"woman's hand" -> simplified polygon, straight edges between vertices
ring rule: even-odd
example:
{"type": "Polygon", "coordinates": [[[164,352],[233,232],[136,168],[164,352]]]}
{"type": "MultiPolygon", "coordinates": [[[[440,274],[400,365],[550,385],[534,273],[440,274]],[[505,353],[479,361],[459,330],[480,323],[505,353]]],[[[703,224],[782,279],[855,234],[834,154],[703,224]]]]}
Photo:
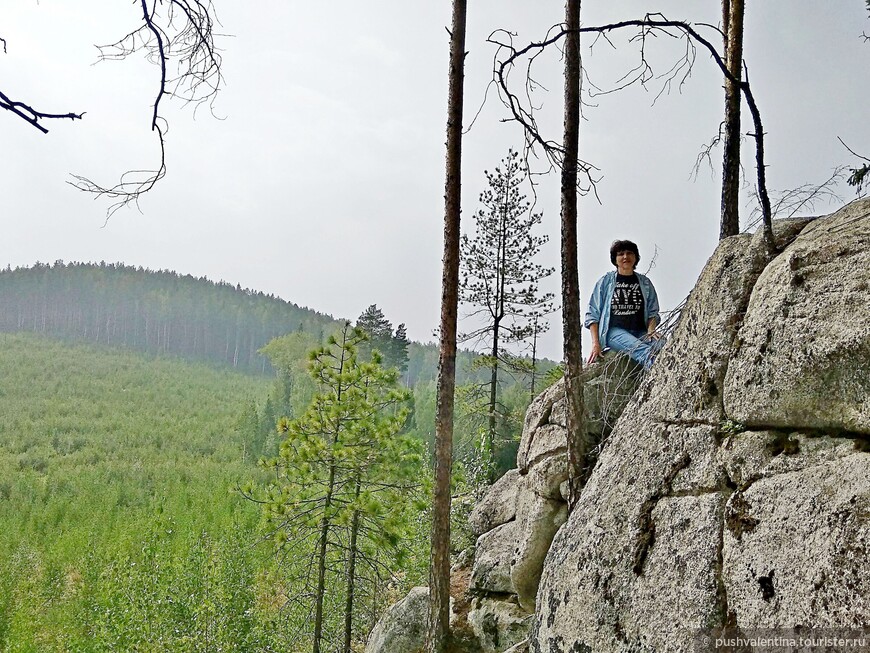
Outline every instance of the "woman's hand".
{"type": "Polygon", "coordinates": [[[601,347],[599,342],[593,342],[591,351],[588,359],[587,364],[593,363],[601,354],[601,347]]]}

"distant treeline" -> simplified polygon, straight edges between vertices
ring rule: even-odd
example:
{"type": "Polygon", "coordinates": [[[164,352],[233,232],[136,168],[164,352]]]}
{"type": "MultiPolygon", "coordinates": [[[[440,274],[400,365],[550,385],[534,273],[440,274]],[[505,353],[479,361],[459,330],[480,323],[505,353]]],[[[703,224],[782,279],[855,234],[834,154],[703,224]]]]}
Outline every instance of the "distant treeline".
{"type": "Polygon", "coordinates": [[[270,295],[228,284],[162,270],[156,271],[119,264],[66,263],[58,261],[53,264],[37,264],[28,268],[0,270],[0,332],[30,331],[66,339],[127,347],[155,354],[169,354],[191,359],[223,364],[242,371],[272,374],[271,366],[258,350],[273,338],[293,331],[303,331],[320,339],[337,329],[339,322],[332,317],[270,295]]]}
{"type": "MultiPolygon", "coordinates": [[[[37,263],[31,267],[0,270],[0,332],[34,332],[66,340],[129,348],[154,354],[169,354],[190,360],[210,362],[250,373],[273,375],[269,360],[258,351],[275,337],[301,331],[321,342],[339,329],[341,320],[279,298],[222,281],[218,282],[163,270],[156,271],[117,263],[68,263],[58,261],[53,264],[37,263]]],[[[402,380],[409,387],[436,379],[439,352],[436,345],[411,342],[408,348],[409,361],[402,380]]],[[[473,369],[474,353],[460,350],[457,355],[457,382],[462,383],[485,378],[485,370],[473,369]]]]}

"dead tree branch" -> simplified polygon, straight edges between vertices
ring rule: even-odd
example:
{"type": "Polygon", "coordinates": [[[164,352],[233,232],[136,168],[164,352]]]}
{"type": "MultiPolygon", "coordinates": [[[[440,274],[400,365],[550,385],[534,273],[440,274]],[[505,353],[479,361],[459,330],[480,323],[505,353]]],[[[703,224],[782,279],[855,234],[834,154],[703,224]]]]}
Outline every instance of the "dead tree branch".
{"type": "MultiPolygon", "coordinates": [[[[783,216],[789,219],[802,210],[814,211],[819,202],[829,204],[843,200],[835,189],[844,178],[847,168],[841,165],[833,170],[832,174],[824,182],[804,184],[795,188],[772,193],[772,202],[771,211],[773,216],[783,216]]],[[[757,227],[762,221],[760,206],[757,206],[751,214],[750,220],[744,231],[750,231],[757,227]]]]}
{"type": "Polygon", "coordinates": [[[141,195],[151,190],[166,173],[166,154],[165,139],[167,124],[161,113],[161,104],[164,98],[178,100],[185,104],[194,104],[194,113],[204,103],[211,110],[223,82],[221,67],[221,56],[215,43],[217,21],[211,0],[138,0],[141,8],[142,25],[116,42],[98,47],[99,61],[122,60],[138,52],[144,52],[149,62],[159,66],[160,74],[156,89],[150,124],[158,144],[159,153],[157,169],[133,170],[124,173],[116,184],[105,186],[84,176],[74,175],[71,184],[80,190],[111,199],[112,203],[107,212],[107,219],[119,209],[130,204],[138,204],[141,195]],[[174,64],[175,74],[170,72],[170,64],[174,64]]]}
{"type": "MultiPolygon", "coordinates": [[[[111,199],[112,203],[107,212],[107,219],[121,207],[137,203],[142,194],[150,190],[166,173],[166,156],[165,139],[167,124],[161,112],[163,99],[180,100],[182,104],[194,104],[194,111],[204,103],[211,109],[223,82],[220,53],[215,43],[217,20],[211,0],[134,0],[141,14],[141,25],[116,42],[98,47],[99,61],[122,60],[136,53],[144,53],[149,62],[159,67],[160,75],[155,86],[154,102],[150,117],[150,126],[159,146],[158,164],[154,169],[128,170],[115,185],[102,185],[85,176],[73,175],[70,184],[80,190],[111,199]]],[[[0,108],[11,112],[44,133],[49,132],[42,122],[54,119],[82,119],[84,112],[50,113],[36,109],[29,103],[12,99],[0,90],[0,108]]],[[[4,54],[7,48],[6,40],[0,37],[4,54]]]]}
{"type": "MultiPolygon", "coordinates": [[[[29,104],[25,102],[13,100],[4,92],[0,90],[0,108],[11,112],[43,133],[48,133],[48,129],[39,120],[66,119],[74,120],[83,118],[84,112],[80,113],[71,112],[63,113],[50,113],[35,109],[29,104]]],[[[3,54],[7,54],[7,41],[2,37],[0,37],[0,43],[2,46],[3,54]]]]}
{"type": "Polygon", "coordinates": [[[39,121],[43,119],[49,120],[54,119],[69,119],[71,120],[82,119],[84,113],[77,113],[71,112],[60,114],[42,112],[23,102],[11,100],[4,92],[0,91],[0,108],[7,110],[11,112],[44,133],[48,133],[48,129],[42,125],[39,121]]]}
{"type": "MultiPolygon", "coordinates": [[[[635,83],[644,86],[653,79],[662,80],[662,87],[656,98],[669,91],[675,83],[682,87],[690,74],[696,58],[697,45],[707,51],[725,78],[737,86],[746,100],[753,119],[754,133],[750,134],[756,141],[756,158],[757,184],[766,244],[773,252],[772,219],[766,179],[764,156],[764,129],[759,110],[747,76],[742,81],[732,74],[714,45],[697,31],[696,27],[714,28],[708,25],[693,25],[684,21],[669,20],[661,14],[647,14],[643,19],[621,21],[604,25],[580,27],[575,31],[580,34],[591,33],[610,42],[607,37],[611,33],[627,28],[635,28],[640,30],[629,40],[640,43],[640,63],[618,81],[616,87],[608,92],[614,92],[635,83]],[[646,55],[647,40],[658,37],[687,38],[686,52],[671,68],[660,75],[656,75],[646,55]]],[[[530,64],[546,48],[561,41],[569,32],[563,24],[552,27],[542,41],[530,43],[521,48],[514,46],[512,34],[504,30],[496,30],[487,40],[497,46],[494,62],[494,78],[498,85],[500,98],[511,113],[511,119],[522,125],[528,143],[541,147],[552,167],[562,168],[566,154],[560,145],[542,136],[535,117],[535,108],[530,102],[524,104],[509,86],[510,73],[522,57],[529,57],[530,64]]],[[[597,169],[578,159],[577,166],[584,174],[589,187],[594,189],[595,181],[591,174],[597,169]]]]}
{"type": "Polygon", "coordinates": [[[855,168],[849,167],[850,176],[847,180],[848,184],[856,187],[857,192],[860,196],[863,192],[867,179],[869,173],[870,175],[870,159],[856,152],[845,143],[842,138],[838,137],[839,141],[848,152],[859,159],[864,161],[865,163],[859,167],[855,168]]]}

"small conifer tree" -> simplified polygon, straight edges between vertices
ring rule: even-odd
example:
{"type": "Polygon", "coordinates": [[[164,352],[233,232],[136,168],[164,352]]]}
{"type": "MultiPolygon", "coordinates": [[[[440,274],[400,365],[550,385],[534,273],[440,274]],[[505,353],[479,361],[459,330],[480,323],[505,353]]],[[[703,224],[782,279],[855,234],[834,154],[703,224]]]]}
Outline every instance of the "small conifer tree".
{"type": "Polygon", "coordinates": [[[339,334],[328,339],[326,346],[311,352],[310,372],[318,388],[308,408],[296,419],[281,421],[280,430],[285,434],[278,456],[263,463],[274,474],[274,481],[265,488],[244,487],[243,494],[262,504],[266,521],[278,549],[308,556],[305,592],[312,602],[312,653],[323,651],[326,621],[325,598],[341,593],[345,598],[342,651],[349,653],[353,639],[355,605],[359,596],[357,583],[361,571],[379,575],[384,569],[383,553],[389,553],[393,565],[402,565],[403,544],[412,521],[426,505],[418,491],[423,461],[422,444],[400,434],[407,418],[408,391],[397,387],[398,370],[381,368],[379,352],[373,351],[371,362],[359,362],[356,347],[367,340],[365,332],[347,323],[339,334]]]}

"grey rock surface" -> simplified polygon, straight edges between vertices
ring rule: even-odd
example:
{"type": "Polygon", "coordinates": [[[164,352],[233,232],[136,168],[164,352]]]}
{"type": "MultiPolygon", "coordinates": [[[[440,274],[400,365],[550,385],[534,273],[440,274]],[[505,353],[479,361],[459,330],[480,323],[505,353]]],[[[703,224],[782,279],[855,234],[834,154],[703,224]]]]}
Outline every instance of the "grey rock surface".
{"type": "Polygon", "coordinates": [[[565,427],[547,423],[537,427],[530,434],[527,442],[521,439],[520,450],[518,456],[518,466],[521,474],[525,474],[531,466],[539,462],[545,457],[566,451],[567,447],[566,432],[565,427]]]}
{"type": "Polygon", "coordinates": [[[539,496],[531,492],[523,492],[520,496],[520,504],[518,508],[518,536],[511,561],[510,576],[512,589],[517,595],[520,606],[530,613],[535,611],[535,599],[546,555],[558,529],[567,520],[567,504],[560,500],[554,500],[539,496]]]}
{"type": "Polygon", "coordinates": [[[500,653],[527,639],[529,628],[533,615],[525,611],[516,603],[511,601],[499,600],[484,597],[474,599],[471,610],[468,615],[468,621],[484,653],[500,653]]]}
{"type": "Polygon", "coordinates": [[[511,580],[511,565],[517,544],[520,538],[520,524],[516,521],[512,521],[495,528],[479,537],[475,549],[475,555],[470,584],[471,588],[478,592],[505,594],[514,592],[511,580]]]}
{"type": "Polygon", "coordinates": [[[870,455],[863,453],[855,453],[842,459],[760,479],[730,501],[723,553],[724,580],[729,610],[733,611],[738,624],[749,624],[761,628],[785,624],[816,628],[861,628],[870,624],[870,455]]]}
{"type": "Polygon", "coordinates": [[[870,289],[870,268],[866,260],[870,239],[870,198],[852,204],[829,218],[812,222],[800,234],[764,271],[753,290],[743,327],[740,331],[740,344],[728,369],[724,398],[726,411],[735,420],[755,428],[781,427],[836,429],[870,434],[870,374],[865,364],[870,357],[870,322],[866,308],[870,289]]]}
{"type": "Polygon", "coordinates": [[[527,653],[529,649],[528,638],[519,642],[504,652],[505,653],[527,653]]]}
{"type": "Polygon", "coordinates": [[[415,653],[423,649],[425,642],[429,597],[428,587],[416,587],[403,599],[389,608],[376,625],[370,636],[365,649],[365,653],[415,653]]]}
{"type": "Polygon", "coordinates": [[[469,523],[474,534],[478,536],[514,519],[516,515],[517,496],[519,489],[520,475],[518,469],[512,469],[507,472],[490,487],[480,501],[474,506],[469,517],[469,523]]]}
{"type": "Polygon", "coordinates": [[[522,488],[542,497],[564,501],[560,491],[560,485],[568,479],[567,452],[560,452],[545,458],[530,468],[527,474],[523,479],[522,488]]]}
{"type": "Polygon", "coordinates": [[[546,558],[529,645],[534,653],[558,651],[635,652],[694,652],[693,629],[727,627],[858,627],[870,623],[870,440],[866,437],[870,402],[870,275],[856,262],[870,244],[870,202],[865,199],[830,217],[778,225],[775,233],[782,252],[768,263],[759,235],[725,239],[709,261],[683,311],[678,326],[606,442],[577,507],[555,537],[546,558]],[[825,321],[804,340],[812,305],[830,311],[838,325],[825,321]],[[855,277],[844,283],[845,268],[855,277]]]}
{"type": "MultiPolygon", "coordinates": [[[[609,434],[636,389],[641,377],[642,368],[626,356],[614,351],[606,351],[598,362],[585,368],[583,373],[585,406],[587,413],[586,429],[593,441],[597,442],[609,434]]],[[[564,380],[560,380],[533,401],[527,412],[517,458],[517,466],[523,474],[533,465],[547,456],[565,451],[567,415],[564,380]]]]}
{"type": "Polygon", "coordinates": [[[765,264],[764,250],[759,244],[755,246],[751,235],[738,235],[722,241],[708,262],[697,284],[691,293],[682,312],[679,323],[639,391],[641,400],[651,419],[658,421],[683,421],[717,426],[723,419],[722,395],[727,367],[753,287],[765,264]]]}

